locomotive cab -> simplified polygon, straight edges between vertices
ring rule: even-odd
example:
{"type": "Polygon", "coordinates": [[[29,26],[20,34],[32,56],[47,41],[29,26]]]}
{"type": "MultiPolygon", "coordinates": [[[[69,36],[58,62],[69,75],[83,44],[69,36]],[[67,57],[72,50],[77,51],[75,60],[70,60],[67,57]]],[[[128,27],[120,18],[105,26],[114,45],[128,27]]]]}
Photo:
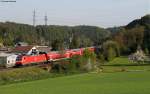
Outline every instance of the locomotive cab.
{"type": "Polygon", "coordinates": [[[22,59],[23,55],[18,55],[16,59],[16,63],[15,66],[21,66],[22,64],[22,59]]]}
{"type": "Polygon", "coordinates": [[[9,68],[10,67],[14,67],[16,63],[16,61],[17,55],[11,54],[1,54],[0,57],[0,66],[3,67],[9,68]]]}

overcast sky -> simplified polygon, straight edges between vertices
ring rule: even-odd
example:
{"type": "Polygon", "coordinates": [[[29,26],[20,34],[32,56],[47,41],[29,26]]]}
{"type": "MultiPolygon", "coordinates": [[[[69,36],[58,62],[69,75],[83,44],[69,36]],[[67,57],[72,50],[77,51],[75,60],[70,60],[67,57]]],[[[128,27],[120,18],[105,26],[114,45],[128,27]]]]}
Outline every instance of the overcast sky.
{"type": "Polygon", "coordinates": [[[44,24],[44,15],[47,14],[48,18],[48,24],[55,25],[93,25],[103,27],[109,27],[125,25],[132,21],[133,20],[150,13],[150,0],[15,0],[18,2],[14,3],[4,3],[0,2],[0,21],[4,22],[5,21],[12,21],[21,23],[32,24],[32,18],[34,8],[36,11],[36,24],[44,24]]]}

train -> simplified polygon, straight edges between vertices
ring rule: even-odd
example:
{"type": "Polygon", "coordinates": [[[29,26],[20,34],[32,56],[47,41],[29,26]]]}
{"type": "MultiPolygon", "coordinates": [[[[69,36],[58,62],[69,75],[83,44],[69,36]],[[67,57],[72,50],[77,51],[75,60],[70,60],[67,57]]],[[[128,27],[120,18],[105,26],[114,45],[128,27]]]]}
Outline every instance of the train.
{"type": "Polygon", "coordinates": [[[16,60],[12,62],[13,63],[9,62],[3,63],[3,67],[4,66],[7,68],[18,66],[23,66],[33,64],[37,64],[48,63],[63,59],[68,59],[76,55],[78,55],[82,56],[85,49],[87,49],[91,52],[94,52],[95,50],[95,48],[93,47],[89,47],[87,48],[71,49],[63,51],[52,51],[48,53],[44,52],[40,52],[39,54],[35,55],[16,55],[13,60],[16,60]]]}

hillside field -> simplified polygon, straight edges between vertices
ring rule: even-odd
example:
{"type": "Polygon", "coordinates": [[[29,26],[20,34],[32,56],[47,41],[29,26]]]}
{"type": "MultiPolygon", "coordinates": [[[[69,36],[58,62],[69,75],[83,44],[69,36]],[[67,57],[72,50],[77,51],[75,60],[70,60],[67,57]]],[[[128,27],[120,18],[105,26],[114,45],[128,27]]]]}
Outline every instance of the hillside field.
{"type": "Polygon", "coordinates": [[[48,79],[44,80],[35,81],[31,82],[20,83],[2,86],[0,86],[0,93],[3,94],[150,94],[150,86],[149,88],[150,82],[150,72],[148,71],[146,72],[125,72],[107,73],[92,73],[76,75],[63,77],[53,78],[48,79]]]}

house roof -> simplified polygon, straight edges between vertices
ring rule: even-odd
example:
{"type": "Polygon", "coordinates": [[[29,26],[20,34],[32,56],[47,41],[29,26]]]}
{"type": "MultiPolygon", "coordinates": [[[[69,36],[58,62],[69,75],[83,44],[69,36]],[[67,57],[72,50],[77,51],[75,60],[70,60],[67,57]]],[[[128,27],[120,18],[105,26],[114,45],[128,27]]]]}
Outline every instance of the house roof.
{"type": "Polygon", "coordinates": [[[6,57],[11,55],[13,54],[4,53],[0,53],[0,57],[6,57]]]}
{"type": "Polygon", "coordinates": [[[39,51],[44,52],[50,52],[51,50],[51,48],[47,46],[38,46],[35,48],[39,51]]]}
{"type": "Polygon", "coordinates": [[[12,52],[15,52],[26,53],[31,50],[34,46],[18,46],[14,48],[12,52]]]}
{"type": "Polygon", "coordinates": [[[24,42],[20,42],[16,43],[16,46],[28,46],[28,43],[24,42]]]}
{"type": "Polygon", "coordinates": [[[0,51],[8,51],[8,48],[4,47],[0,47],[0,51]]]}

